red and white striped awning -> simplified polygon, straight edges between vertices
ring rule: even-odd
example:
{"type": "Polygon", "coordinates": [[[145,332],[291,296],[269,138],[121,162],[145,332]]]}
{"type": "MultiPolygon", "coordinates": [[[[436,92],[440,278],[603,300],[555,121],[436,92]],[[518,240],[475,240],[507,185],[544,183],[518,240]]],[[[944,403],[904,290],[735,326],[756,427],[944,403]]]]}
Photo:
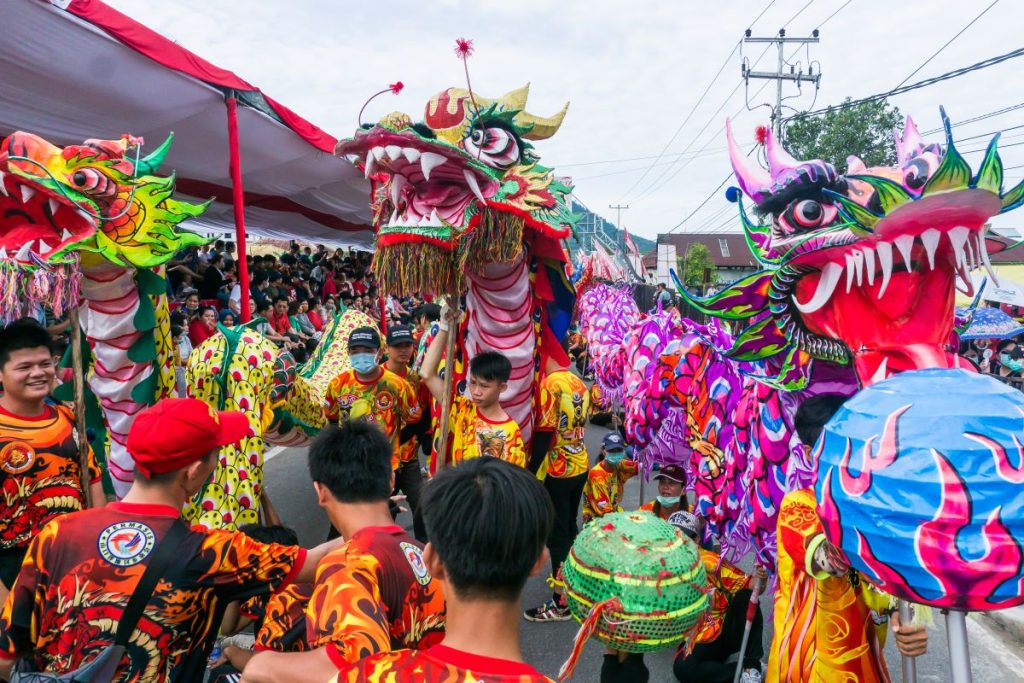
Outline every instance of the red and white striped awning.
{"type": "Polygon", "coordinates": [[[229,71],[219,68],[98,0],[1,0],[0,21],[5,37],[0,42],[0,137],[17,130],[33,132],[61,146],[93,138],[119,138],[124,132],[145,138],[148,150],[156,147],[173,130],[176,139],[162,170],[177,172],[179,193],[201,199],[217,197],[207,212],[190,226],[201,231],[233,233],[234,225],[225,96],[234,93],[238,102],[238,136],[245,200],[245,222],[247,234],[343,246],[372,247],[367,181],[347,162],[332,155],[335,139],[229,71]]]}

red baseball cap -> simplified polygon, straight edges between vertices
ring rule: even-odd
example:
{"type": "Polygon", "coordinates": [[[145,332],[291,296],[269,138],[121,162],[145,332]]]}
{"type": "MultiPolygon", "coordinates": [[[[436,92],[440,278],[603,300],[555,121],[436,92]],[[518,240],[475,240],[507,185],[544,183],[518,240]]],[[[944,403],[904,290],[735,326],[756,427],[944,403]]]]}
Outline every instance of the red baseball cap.
{"type": "Polygon", "coordinates": [[[248,419],[244,413],[235,411],[217,411],[200,400],[192,398],[166,398],[140,413],[135,419],[130,429],[127,441],[127,449],[134,459],[138,470],[146,476],[170,472],[184,468],[201,459],[215,449],[238,442],[252,433],[248,419]]]}

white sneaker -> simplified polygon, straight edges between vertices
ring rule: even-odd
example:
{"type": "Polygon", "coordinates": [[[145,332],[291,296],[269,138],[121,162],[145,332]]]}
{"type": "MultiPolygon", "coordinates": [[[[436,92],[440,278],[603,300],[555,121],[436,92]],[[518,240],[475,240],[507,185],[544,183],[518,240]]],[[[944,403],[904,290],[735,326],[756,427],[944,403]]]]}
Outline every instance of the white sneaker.
{"type": "Polygon", "coordinates": [[[763,679],[761,672],[756,669],[747,669],[742,672],[740,679],[740,683],[762,683],[763,679]]]}

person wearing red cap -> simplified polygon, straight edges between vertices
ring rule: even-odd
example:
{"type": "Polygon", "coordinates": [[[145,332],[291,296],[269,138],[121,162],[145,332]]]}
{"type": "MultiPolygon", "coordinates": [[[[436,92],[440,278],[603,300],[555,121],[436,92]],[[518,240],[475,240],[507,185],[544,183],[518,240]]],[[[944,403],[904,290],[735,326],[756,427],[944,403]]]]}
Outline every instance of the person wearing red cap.
{"type": "MultiPolygon", "coordinates": [[[[113,643],[118,621],[156,549],[174,525],[184,525],[179,512],[211,476],[220,447],[237,442],[250,432],[246,416],[239,412],[217,412],[198,399],[165,399],[137,415],[129,433],[126,448],[136,461],[136,480],[122,501],[60,517],[47,524],[29,546],[23,568],[0,615],[0,675],[6,675],[19,656],[36,670],[64,674],[89,663],[113,643]]],[[[269,594],[296,582],[311,582],[320,559],[340,543],[329,542],[309,551],[298,547],[258,543],[241,533],[222,530],[207,531],[177,527],[182,539],[150,598],[130,642],[132,656],[121,662],[114,681],[201,681],[224,608],[229,602],[269,594]]]]}
{"type": "MultiPolygon", "coordinates": [[[[0,399],[0,585],[0,600],[4,599],[17,576],[30,541],[52,519],[84,508],[86,500],[82,490],[79,452],[74,414],[62,405],[49,405],[46,400],[53,384],[56,371],[52,337],[37,321],[25,318],[12,323],[0,331],[0,382],[4,387],[0,399]]],[[[101,474],[90,448],[87,456],[92,504],[104,504],[101,474]]]]}
{"type": "Polygon", "coordinates": [[[681,510],[688,511],[688,505],[684,491],[686,480],[685,470],[680,465],[666,465],[659,469],[654,478],[658,484],[658,495],[653,499],[642,505],[639,509],[643,511],[648,511],[666,521],[672,514],[681,510]]]}

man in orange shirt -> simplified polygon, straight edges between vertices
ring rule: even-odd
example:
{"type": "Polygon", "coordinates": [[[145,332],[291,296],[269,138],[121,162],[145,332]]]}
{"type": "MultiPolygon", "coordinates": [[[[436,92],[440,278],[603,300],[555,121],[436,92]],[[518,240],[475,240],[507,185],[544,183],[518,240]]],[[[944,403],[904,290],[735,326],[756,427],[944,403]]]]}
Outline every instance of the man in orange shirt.
{"type": "Polygon", "coordinates": [[[419,459],[419,452],[421,441],[429,431],[430,421],[429,392],[416,371],[409,368],[414,348],[412,331],[407,326],[393,325],[387,329],[387,358],[384,368],[407,381],[412,389],[419,409],[420,419],[406,425],[400,432],[398,447],[394,457],[395,475],[395,493],[402,492],[406,497],[413,519],[415,537],[422,542],[427,541],[420,508],[420,501],[423,477],[419,459]]]}
{"type": "Polygon", "coordinates": [[[420,406],[409,383],[404,379],[379,364],[381,349],[380,336],[375,328],[367,326],[354,329],[348,338],[348,348],[351,367],[330,380],[325,396],[325,417],[329,423],[336,424],[349,420],[349,412],[355,408],[367,419],[378,426],[392,443],[392,454],[398,448],[402,429],[407,425],[418,422],[421,415],[420,406]]]}
{"type": "Polygon", "coordinates": [[[584,523],[609,513],[622,511],[621,503],[624,483],[638,473],[636,462],[626,458],[626,447],[622,436],[616,430],[605,435],[602,442],[601,461],[590,470],[587,482],[584,487],[583,514],[584,523]]]}
{"type": "Polygon", "coordinates": [[[340,670],[331,683],[552,683],[523,660],[520,646],[518,616],[522,590],[529,576],[536,575],[547,566],[546,540],[554,518],[550,500],[535,476],[525,469],[491,458],[475,458],[443,471],[427,484],[424,499],[424,515],[430,540],[423,555],[432,576],[443,584],[450,616],[442,643],[428,649],[406,650],[372,655],[340,670]]]}
{"type": "Polygon", "coordinates": [[[307,639],[312,651],[299,653],[261,652],[251,657],[243,672],[243,683],[303,683],[307,681],[326,681],[346,665],[374,654],[410,648],[422,649],[440,642],[444,632],[445,604],[440,582],[432,577],[423,558],[423,546],[392,521],[388,505],[393,485],[390,442],[374,424],[353,420],[340,428],[328,427],[317,436],[309,450],[309,470],[321,506],[346,542],[321,560],[306,613],[307,639]]]}

